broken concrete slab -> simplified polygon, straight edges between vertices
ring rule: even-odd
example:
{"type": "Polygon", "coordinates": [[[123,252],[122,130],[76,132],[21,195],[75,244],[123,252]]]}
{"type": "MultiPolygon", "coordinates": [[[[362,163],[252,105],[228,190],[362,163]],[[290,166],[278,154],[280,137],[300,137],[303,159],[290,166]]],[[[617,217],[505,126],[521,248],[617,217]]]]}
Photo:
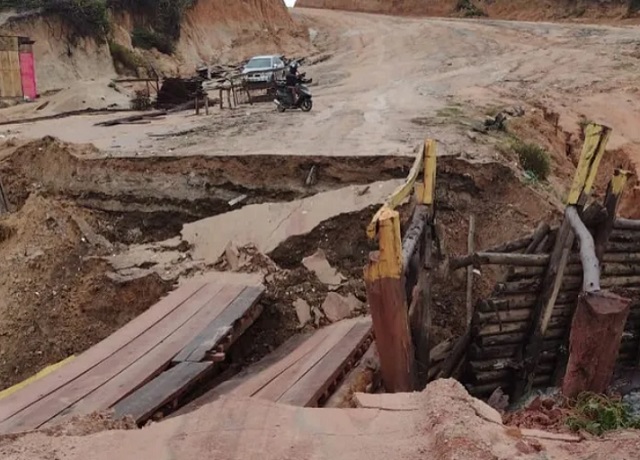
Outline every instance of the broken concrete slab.
{"type": "Polygon", "coordinates": [[[318,249],[314,254],[303,259],[302,263],[309,271],[313,272],[320,281],[324,284],[331,286],[339,285],[346,279],[334,268],[329,263],[323,250],[318,249]]]}
{"type": "Polygon", "coordinates": [[[308,233],[322,222],[337,215],[361,210],[369,206],[382,203],[387,197],[401,182],[397,180],[370,183],[370,192],[364,195],[358,195],[361,186],[351,186],[318,194],[303,199],[286,202],[249,205],[240,209],[187,224],[183,227],[182,238],[193,246],[193,259],[214,264],[222,254],[228,241],[233,240],[240,246],[252,242],[262,253],[268,253],[289,237],[308,233]]]}
{"type": "Polygon", "coordinates": [[[350,317],[362,304],[356,297],[351,294],[346,297],[334,292],[329,292],[322,305],[322,309],[329,321],[334,322],[350,317]]]}
{"type": "Polygon", "coordinates": [[[303,299],[297,299],[293,304],[296,311],[297,316],[301,326],[303,326],[310,322],[312,318],[310,305],[303,299]]]}

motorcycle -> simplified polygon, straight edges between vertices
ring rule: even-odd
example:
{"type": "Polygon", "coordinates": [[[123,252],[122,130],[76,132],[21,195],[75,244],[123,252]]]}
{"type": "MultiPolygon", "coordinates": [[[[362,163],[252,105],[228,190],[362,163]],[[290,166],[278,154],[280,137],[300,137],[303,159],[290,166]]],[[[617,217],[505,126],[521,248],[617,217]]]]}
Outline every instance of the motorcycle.
{"type": "Polygon", "coordinates": [[[305,73],[300,73],[298,77],[296,85],[296,91],[298,96],[296,101],[294,103],[290,89],[283,80],[276,82],[276,95],[274,102],[276,105],[279,112],[285,112],[286,110],[299,109],[305,112],[309,112],[313,108],[312,95],[307,86],[309,84],[314,80],[310,79],[307,79],[305,73]]]}

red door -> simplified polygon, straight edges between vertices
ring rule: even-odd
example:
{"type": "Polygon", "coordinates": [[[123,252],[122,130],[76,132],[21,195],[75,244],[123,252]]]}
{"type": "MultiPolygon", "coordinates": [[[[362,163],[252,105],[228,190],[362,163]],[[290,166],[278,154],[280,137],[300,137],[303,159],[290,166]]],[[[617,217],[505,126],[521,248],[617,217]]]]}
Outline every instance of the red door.
{"type": "Polygon", "coordinates": [[[23,96],[34,100],[37,96],[36,79],[35,72],[34,57],[32,52],[20,52],[19,58],[20,62],[21,80],[22,82],[23,96]]]}

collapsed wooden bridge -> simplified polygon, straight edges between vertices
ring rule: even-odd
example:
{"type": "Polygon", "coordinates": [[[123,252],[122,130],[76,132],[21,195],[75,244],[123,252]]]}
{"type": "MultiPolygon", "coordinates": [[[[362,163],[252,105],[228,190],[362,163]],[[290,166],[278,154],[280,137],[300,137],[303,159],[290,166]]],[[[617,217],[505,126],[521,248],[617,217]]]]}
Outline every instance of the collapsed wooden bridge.
{"type": "Polygon", "coordinates": [[[617,170],[611,180],[603,203],[589,202],[598,170],[610,132],[608,127],[592,124],[586,127],[584,145],[562,223],[555,229],[541,222],[533,234],[478,253],[473,246],[474,218],[470,219],[469,255],[450,259],[439,249],[435,194],[436,157],[434,141],[427,141],[407,179],[374,216],[368,231],[369,237],[378,239],[379,250],[371,254],[365,277],[380,359],[382,378],[388,391],[408,391],[421,388],[435,378],[456,376],[476,396],[487,397],[499,387],[515,400],[534,388],[563,384],[565,393],[572,395],[581,390],[603,391],[610,382],[615,365],[638,365],[640,357],[640,222],[616,217],[617,206],[629,175],[627,171],[617,170]],[[432,293],[436,274],[460,269],[467,269],[467,330],[454,343],[431,344],[432,293]],[[491,264],[500,275],[491,296],[472,302],[474,271],[491,264]],[[412,198],[413,211],[410,225],[402,235],[396,207],[408,197],[412,198]]]}

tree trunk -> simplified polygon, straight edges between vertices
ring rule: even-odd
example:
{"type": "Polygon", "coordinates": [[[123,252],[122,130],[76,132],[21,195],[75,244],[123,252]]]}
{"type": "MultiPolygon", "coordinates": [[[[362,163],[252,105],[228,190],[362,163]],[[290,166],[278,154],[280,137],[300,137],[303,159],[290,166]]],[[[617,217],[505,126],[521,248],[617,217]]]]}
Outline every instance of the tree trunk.
{"type": "Polygon", "coordinates": [[[571,399],[584,391],[603,393],[607,388],[612,378],[624,328],[630,308],[630,300],[605,291],[581,293],[571,327],[569,359],[562,387],[563,394],[571,399]]]}

